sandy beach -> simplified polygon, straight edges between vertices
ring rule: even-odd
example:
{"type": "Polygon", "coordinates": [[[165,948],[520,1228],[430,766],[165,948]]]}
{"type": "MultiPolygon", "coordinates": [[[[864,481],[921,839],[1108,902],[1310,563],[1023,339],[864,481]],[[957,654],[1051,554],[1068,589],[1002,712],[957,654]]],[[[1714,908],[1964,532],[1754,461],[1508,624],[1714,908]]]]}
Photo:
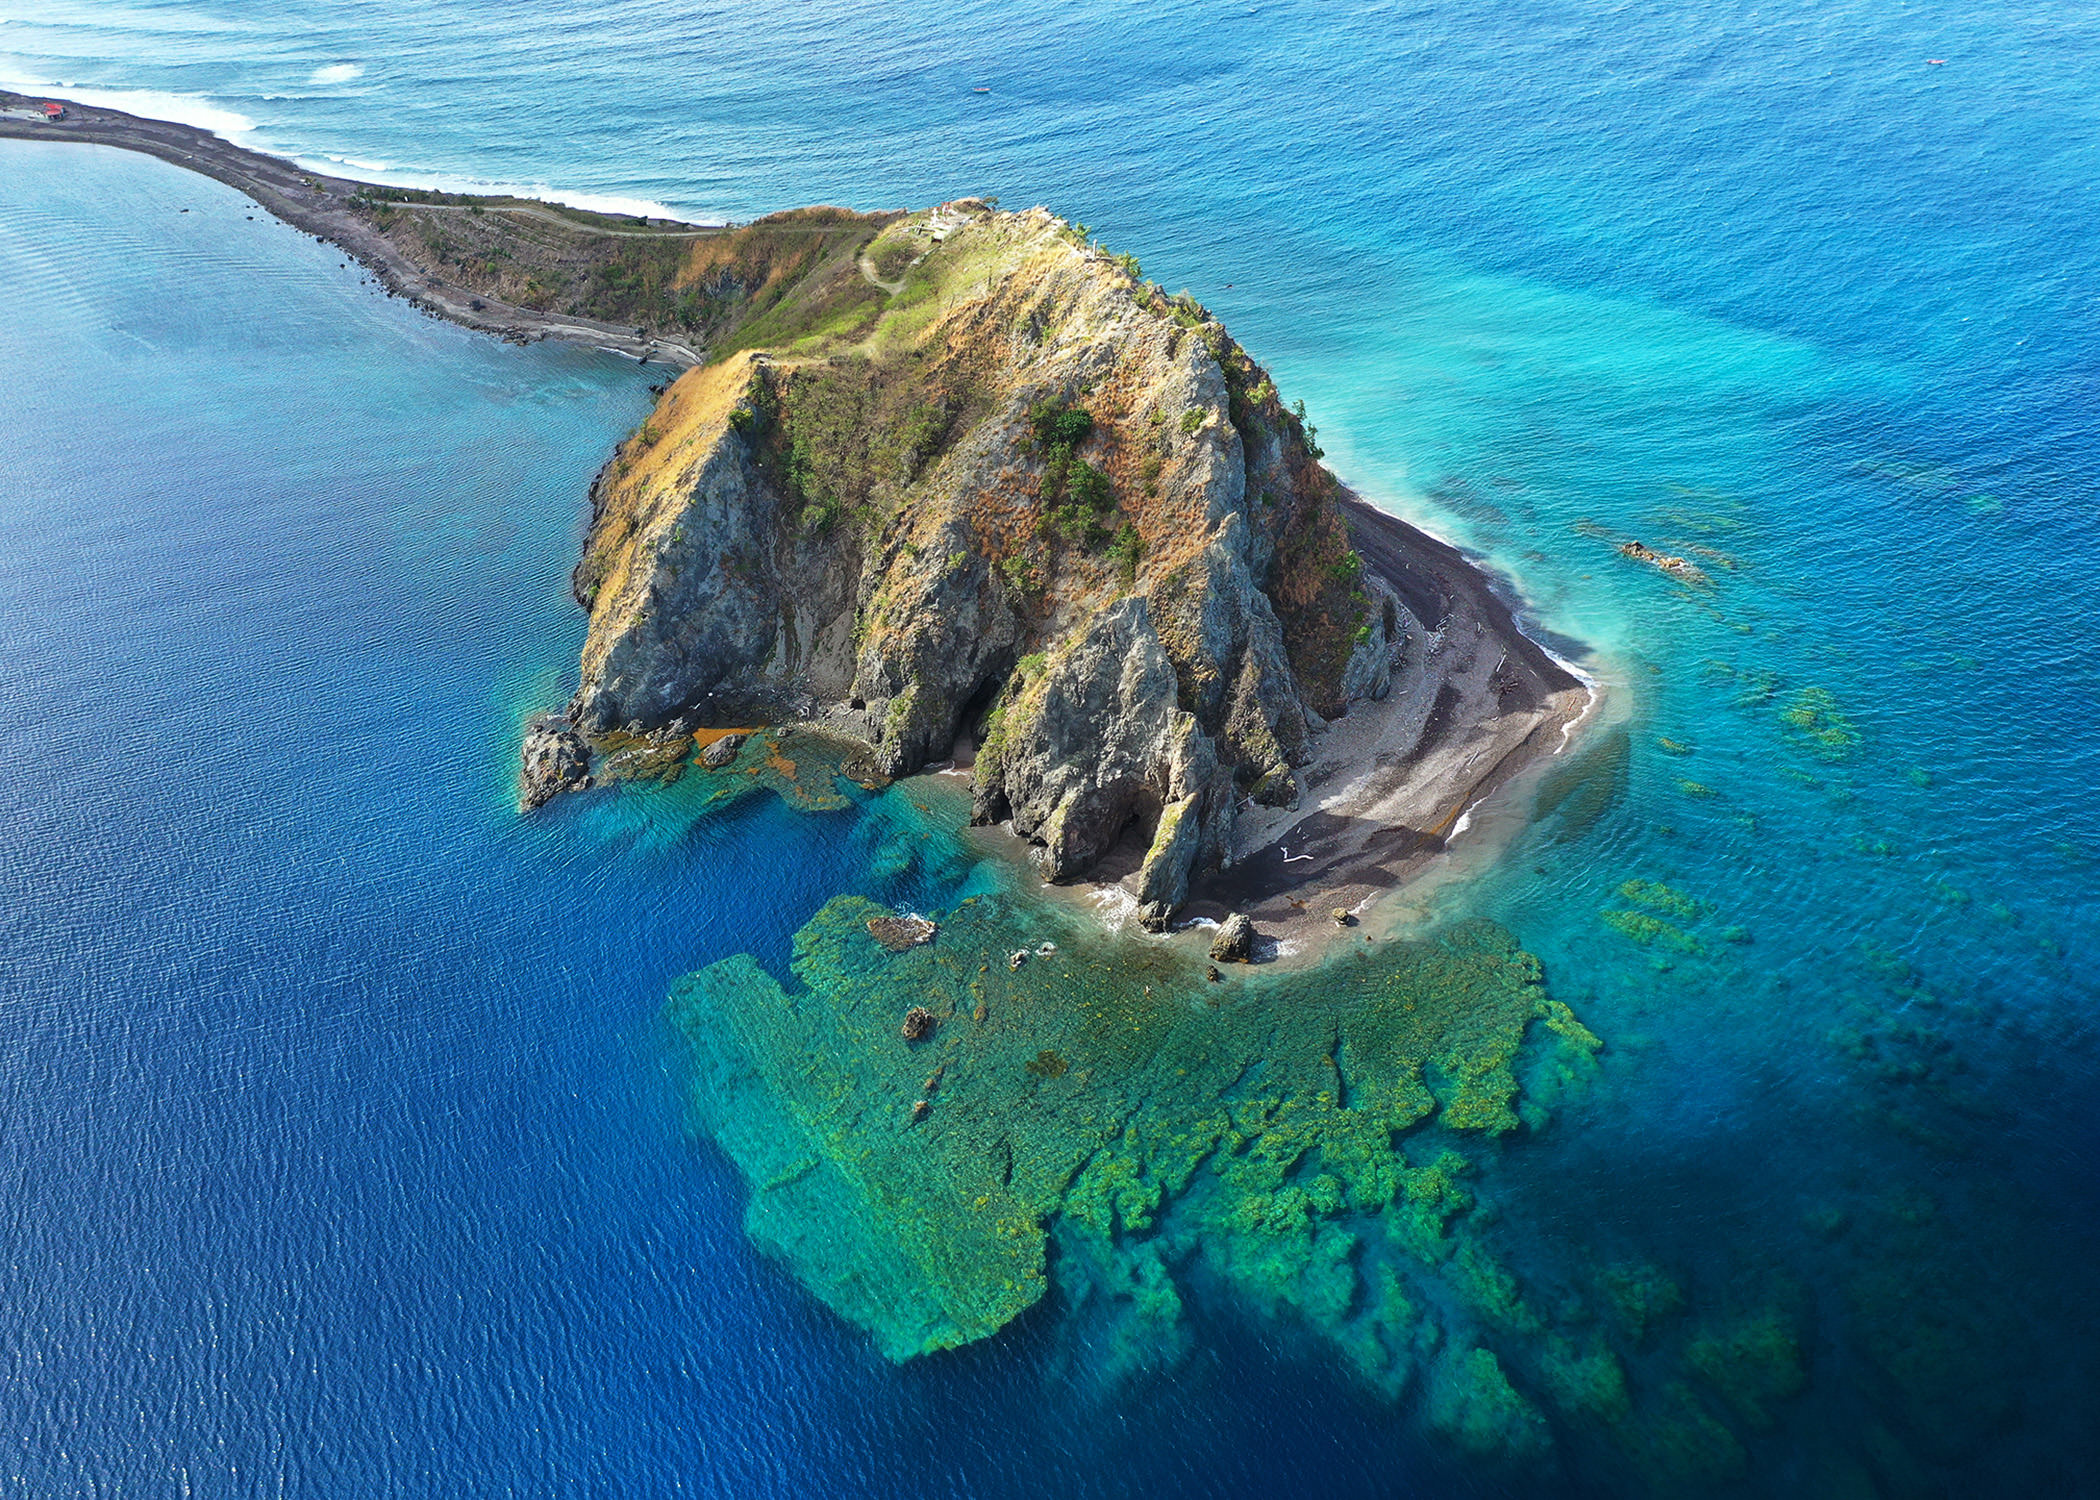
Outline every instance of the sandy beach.
{"type": "MultiPolygon", "coordinates": [[[[1261,936],[1255,961],[1295,966],[1314,962],[1337,946],[1384,935],[1401,904],[1388,899],[1433,881],[1448,867],[1461,838],[1498,845],[1523,818],[1500,805],[1498,794],[1521,797],[1547,762],[1576,745],[1578,731],[1604,708],[1603,694],[1520,628],[1513,590],[1457,548],[1352,495],[1344,500],[1352,537],[1369,574],[1386,581],[1415,617],[1385,698],[1360,700],[1330,723],[1303,775],[1306,791],[1293,809],[1241,806],[1231,865],[1198,879],[1166,942],[1206,946],[1216,924],[1235,911],[1248,914],[1261,936]]],[[[1131,843],[1106,856],[1091,878],[1041,890],[1136,936],[1134,874],[1144,851],[1131,843]]],[[[984,830],[977,847],[1021,864],[1029,851],[1005,830],[984,830]]]]}

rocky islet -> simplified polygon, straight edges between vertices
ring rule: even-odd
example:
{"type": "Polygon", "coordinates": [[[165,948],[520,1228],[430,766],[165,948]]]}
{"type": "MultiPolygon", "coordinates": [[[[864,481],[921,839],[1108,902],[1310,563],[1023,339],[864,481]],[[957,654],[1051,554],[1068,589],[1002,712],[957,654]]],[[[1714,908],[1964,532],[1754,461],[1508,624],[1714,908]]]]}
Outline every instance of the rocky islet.
{"type": "MultiPolygon", "coordinates": [[[[1533,745],[1574,684],[1497,609],[1457,555],[1401,527],[1356,545],[1376,523],[1321,464],[1315,435],[1261,367],[1192,298],[1168,295],[1046,210],[1011,213],[968,199],[923,214],[868,217],[862,245],[813,270],[729,341],[741,345],[681,377],[598,477],[575,594],[592,617],[569,719],[588,737],[678,735],[724,723],[801,723],[861,740],[887,778],[952,761],[971,770],[975,822],[1011,825],[1049,879],[1117,878],[1148,928],[1162,930],[1200,884],[1293,827],[1317,846],[1320,820],[1302,820],[1310,772],[1353,786],[1360,803],[1321,807],[1334,827],[1376,826],[1366,799],[1393,796],[1395,762],[1413,770],[1419,808],[1378,808],[1398,822],[1443,823],[1533,745]]],[[[1442,833],[1417,826],[1362,859],[1434,852],[1442,833]]]]}

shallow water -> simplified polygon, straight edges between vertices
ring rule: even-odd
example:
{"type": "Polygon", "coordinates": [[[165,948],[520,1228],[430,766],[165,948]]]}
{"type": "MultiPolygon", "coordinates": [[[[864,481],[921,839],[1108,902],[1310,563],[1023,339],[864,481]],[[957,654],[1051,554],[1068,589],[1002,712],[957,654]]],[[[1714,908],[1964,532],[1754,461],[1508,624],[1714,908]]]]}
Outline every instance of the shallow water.
{"type": "MultiPolygon", "coordinates": [[[[1808,1385],[1759,1433],[1707,1386],[1696,1399],[1744,1432],[1751,1489],[2079,1490],[2095,1349],[2080,1302],[2099,1218],[2091,979],[2100,847],[2089,634],[2096,213],[2087,196],[2093,19],[2056,8],[1472,8],[1238,7],[807,9],[782,17],[364,6],[4,8],[0,75],[171,93],[241,116],[263,148],[741,216],[823,198],[870,208],[981,190],[1075,214],[1169,285],[1190,284],[1310,407],[1333,465],[1368,495],[1482,549],[1522,585],[1543,628],[1583,641],[1629,717],[1624,777],[1597,765],[1488,874],[1438,890],[1431,916],[1492,915],[1544,959],[1549,987],[1606,1040],[1598,1079],[1544,1125],[1480,1151],[1489,1242],[1539,1305],[1590,1295],[1599,1268],[1652,1263],[1683,1287],[1688,1320],[1778,1306],[1801,1342],[1808,1385]],[[1715,586],[1690,593],[1612,553],[1624,535],[1696,557],[1715,586]],[[1702,903],[1688,919],[1619,895],[1636,878],[1702,903]]],[[[0,340],[24,382],[1,469],[18,765],[6,792],[7,1379],[19,1489],[408,1494],[479,1492],[1036,1491],[1598,1492],[1618,1483],[1604,1444],[1566,1430],[1555,1467],[1514,1476],[1420,1432],[1302,1335],[1220,1297],[1191,1297],[1192,1351],[1171,1378],[1090,1384],[1086,1336],[1045,1306],[988,1345],[893,1371],[742,1240],[740,1184],[683,1127],[684,1055],[657,1012],[675,975],[743,950],[784,974],[790,934],[839,890],[937,906],[963,889],[964,862],[894,857],[930,828],[751,803],[696,822],[697,788],[628,789],[518,824],[506,802],[515,724],[565,693],[582,625],[562,592],[589,474],[646,404],[648,373],[572,351],[506,349],[417,317],[216,186],[119,155],[10,147],[0,161],[0,340]]],[[[1637,1390],[1678,1378],[1633,1358],[1637,1390]]]]}

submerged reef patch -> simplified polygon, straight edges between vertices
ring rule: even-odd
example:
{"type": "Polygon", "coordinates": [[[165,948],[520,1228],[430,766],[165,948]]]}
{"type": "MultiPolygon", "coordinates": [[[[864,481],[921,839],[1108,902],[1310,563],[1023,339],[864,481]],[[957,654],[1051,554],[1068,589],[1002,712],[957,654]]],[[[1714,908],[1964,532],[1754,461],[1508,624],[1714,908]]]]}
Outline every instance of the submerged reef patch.
{"type": "MultiPolygon", "coordinates": [[[[1040,940],[1056,917],[987,894],[943,916],[938,942],[893,950],[869,931],[888,914],[857,896],[831,901],[797,937],[790,988],[741,955],[681,980],[669,1008],[699,1059],[698,1116],[751,1181],[750,1233],[895,1359],[984,1338],[1044,1294],[1051,1228],[1069,1252],[1099,1260],[1173,1221],[1176,1259],[1195,1256],[1258,1303],[1328,1307],[1337,1330],[1363,1299],[1354,1262],[1357,1235],[1328,1223],[1345,1211],[1384,1216],[1383,1237],[1432,1260],[1464,1195],[1460,1157],[1411,1166],[1395,1138],[1435,1115],[1448,1130],[1497,1134],[1516,1128],[1514,1059],[1535,1019],[1546,1044],[1594,1052],[1598,1041],[1543,994],[1537,965],[1502,929],[1483,923],[1345,961],[1298,980],[1248,981],[1220,1000],[1195,963],[1150,947],[1072,940],[1016,970],[1001,955],[1040,940]],[[903,1018],[920,1012],[937,1022],[914,1047],[903,1018]],[[918,1110],[929,1068],[942,1082],[918,1110]]],[[[1124,1267],[1119,1281],[1133,1288],[1165,1274],[1124,1267]]]]}
{"type": "MultiPolygon", "coordinates": [[[[818,1297],[899,1362],[984,1339],[1041,1301],[1053,1301],[1097,1382],[1171,1365],[1187,1353],[1192,1298],[1308,1339],[1437,1437],[1480,1461],[1533,1467],[1572,1447],[1608,1455],[1632,1488],[1694,1484],[1740,1472],[1743,1439],[1765,1428],[1805,1380],[1792,1321],[1752,1306],[1726,1324],[1689,1320],[1678,1285],[1656,1267],[1619,1265],[1589,1284],[1526,1283],[1494,1205],[1480,1202],[1481,1161],[1588,1085],[1603,1045],[1566,1004],[1547,995],[1538,963],[1504,928],[1481,920],[1339,956],[1318,969],[1207,982],[1199,953],[1086,929],[1064,910],[993,888],[940,912],[934,939],[898,948],[880,942],[886,910],[856,895],[833,899],[798,933],[786,983],[743,954],[680,979],[667,1008],[695,1054],[694,1122],[731,1157],[750,1187],[746,1230],[818,1297]]],[[[1632,880],[1621,893],[1636,906],[1686,916],[1704,904],[1657,881],[1632,880]]]]}
{"type": "MultiPolygon", "coordinates": [[[[743,954],[679,980],[668,1007],[695,1056],[694,1119],[732,1158],[751,1189],[746,1225],[754,1240],[895,1361],[984,1339],[1046,1297],[1072,1321],[1094,1379],[1114,1381],[1184,1356],[1191,1297],[1309,1336],[1383,1399],[1408,1403],[1425,1429],[1478,1460],[1534,1466],[1569,1444],[1616,1453],[1631,1483],[1690,1483],[1739,1471],[1742,1435],[1764,1428],[1804,1379],[1791,1325],[1753,1308],[1728,1325],[1693,1325],[1674,1281],[1649,1265],[1617,1266],[1590,1286],[1528,1285],[1504,1253],[1497,1212],[1479,1201],[1477,1159],[1586,1086],[1603,1043],[1543,986],[1539,965],[1504,928],[1481,920],[1339,957],[1318,969],[1208,983],[1199,955],[1082,929],[1068,913],[994,889],[941,912],[935,939],[898,948],[879,941],[886,911],[856,895],[833,899],[797,936],[787,984],[743,954]]],[[[1656,881],[1628,881],[1628,900],[1682,915],[1701,903],[1656,881]]]]}
{"type": "Polygon", "coordinates": [[[1836,761],[1848,758],[1864,738],[1851,720],[1840,711],[1835,698],[1828,690],[1818,687],[1808,687],[1801,690],[1779,716],[1789,736],[1823,760],[1836,761]]]}

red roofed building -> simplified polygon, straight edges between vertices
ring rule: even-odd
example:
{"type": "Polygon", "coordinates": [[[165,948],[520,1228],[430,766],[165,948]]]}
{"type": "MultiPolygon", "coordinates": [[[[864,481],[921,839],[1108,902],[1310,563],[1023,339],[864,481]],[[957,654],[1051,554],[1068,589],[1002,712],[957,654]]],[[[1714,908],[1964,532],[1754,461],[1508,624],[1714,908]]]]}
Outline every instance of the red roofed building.
{"type": "Polygon", "coordinates": [[[47,101],[41,106],[48,121],[57,121],[66,118],[66,110],[64,105],[56,102],[47,101]]]}

